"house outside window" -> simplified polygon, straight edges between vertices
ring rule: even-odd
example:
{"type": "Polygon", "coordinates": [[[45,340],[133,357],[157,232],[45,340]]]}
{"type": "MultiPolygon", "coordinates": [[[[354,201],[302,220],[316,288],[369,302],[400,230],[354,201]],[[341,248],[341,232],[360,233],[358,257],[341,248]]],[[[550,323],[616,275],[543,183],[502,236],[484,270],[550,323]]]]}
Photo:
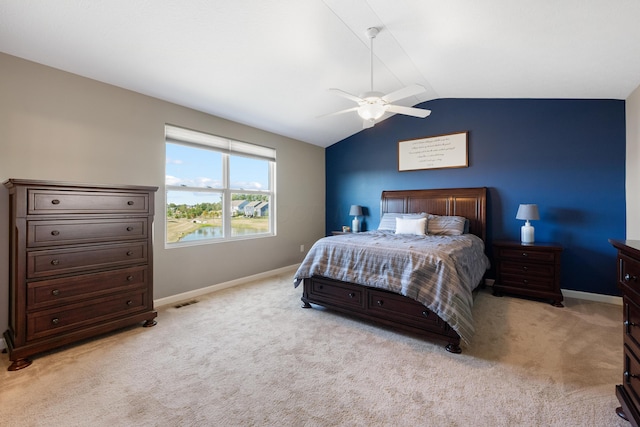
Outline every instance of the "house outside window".
{"type": "Polygon", "coordinates": [[[166,200],[165,247],[171,247],[222,242],[232,240],[275,236],[275,172],[276,164],[275,149],[186,129],[166,124],[165,129],[166,158],[165,181],[166,200]]]}

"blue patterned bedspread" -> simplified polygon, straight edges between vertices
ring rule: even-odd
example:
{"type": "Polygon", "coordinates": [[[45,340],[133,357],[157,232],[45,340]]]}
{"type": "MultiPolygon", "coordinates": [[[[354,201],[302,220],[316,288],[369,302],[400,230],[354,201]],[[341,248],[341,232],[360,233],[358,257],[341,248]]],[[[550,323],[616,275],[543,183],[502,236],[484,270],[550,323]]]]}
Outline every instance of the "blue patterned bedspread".
{"type": "Polygon", "coordinates": [[[409,297],[422,303],[444,320],[455,330],[464,342],[469,343],[474,331],[472,311],[473,301],[472,291],[480,282],[490,263],[484,252],[484,242],[477,236],[470,234],[458,236],[439,236],[433,235],[421,236],[401,234],[397,236],[393,231],[375,231],[340,235],[322,238],[314,244],[295,274],[294,285],[298,286],[302,279],[317,275],[367,286],[385,289],[409,297]]]}

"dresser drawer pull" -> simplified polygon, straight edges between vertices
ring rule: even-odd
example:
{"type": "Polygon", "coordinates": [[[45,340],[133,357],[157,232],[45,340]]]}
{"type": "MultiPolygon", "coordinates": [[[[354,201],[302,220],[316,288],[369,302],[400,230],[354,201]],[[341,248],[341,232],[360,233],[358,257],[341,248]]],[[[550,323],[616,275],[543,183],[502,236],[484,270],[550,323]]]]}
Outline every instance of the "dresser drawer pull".
{"type": "Polygon", "coordinates": [[[636,282],[637,280],[637,276],[630,275],[628,272],[624,277],[624,280],[628,282],[628,281],[632,281],[636,282]]]}
{"type": "Polygon", "coordinates": [[[50,262],[52,266],[53,265],[59,265],[59,260],[55,259],[50,262]]]}
{"type": "Polygon", "coordinates": [[[624,377],[628,380],[634,378],[640,378],[640,376],[633,374],[632,375],[629,371],[625,371],[624,373],[624,377]]]}
{"type": "Polygon", "coordinates": [[[59,324],[60,321],[59,318],[53,318],[51,321],[51,323],[55,325],[59,324]]]}
{"type": "Polygon", "coordinates": [[[523,279],[523,283],[526,284],[528,284],[529,283],[527,279],[523,279]]]}
{"type": "Polygon", "coordinates": [[[132,231],[133,229],[133,227],[129,226],[125,229],[128,231],[132,231]]]}
{"type": "Polygon", "coordinates": [[[52,204],[57,205],[60,203],[60,200],[56,199],[53,199],[51,202],[52,204]]]}
{"type": "Polygon", "coordinates": [[[133,255],[133,251],[127,251],[126,255],[129,256],[133,255]]]}
{"type": "Polygon", "coordinates": [[[134,277],[131,275],[130,275],[126,277],[127,282],[128,281],[132,281],[134,277]]]}
{"type": "Polygon", "coordinates": [[[528,253],[524,252],[522,254],[523,257],[528,257],[528,253]]]}
{"type": "Polygon", "coordinates": [[[378,300],[377,303],[378,306],[383,306],[384,303],[383,300],[378,300]]]}
{"type": "Polygon", "coordinates": [[[127,204],[131,206],[132,205],[134,205],[134,201],[128,201],[127,204]]]}
{"type": "Polygon", "coordinates": [[[355,293],[351,292],[348,294],[349,298],[353,298],[352,299],[355,297],[355,293]]]}
{"type": "Polygon", "coordinates": [[[133,301],[131,300],[129,300],[126,302],[127,306],[131,306],[133,305],[133,301]]]}
{"type": "Polygon", "coordinates": [[[60,232],[56,230],[52,230],[54,231],[51,231],[51,235],[53,236],[57,236],[61,233],[60,232]]]}
{"type": "Polygon", "coordinates": [[[428,317],[429,317],[430,312],[425,310],[425,311],[422,312],[423,316],[428,317]]]}
{"type": "Polygon", "coordinates": [[[626,326],[630,326],[634,327],[639,325],[638,324],[631,322],[627,320],[625,322],[624,320],[624,325],[626,326]]]}
{"type": "Polygon", "coordinates": [[[523,266],[522,269],[524,271],[528,271],[528,267],[527,266],[523,266]]]}
{"type": "Polygon", "coordinates": [[[60,295],[60,291],[57,289],[53,289],[55,290],[52,290],[51,294],[54,296],[58,296],[60,295]]]}

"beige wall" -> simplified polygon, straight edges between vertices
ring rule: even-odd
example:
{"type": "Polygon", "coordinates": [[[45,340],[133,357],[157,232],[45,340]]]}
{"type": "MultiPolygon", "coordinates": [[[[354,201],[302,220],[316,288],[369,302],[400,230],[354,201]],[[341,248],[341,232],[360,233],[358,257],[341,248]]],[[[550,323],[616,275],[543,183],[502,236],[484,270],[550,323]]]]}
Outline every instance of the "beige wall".
{"type": "Polygon", "coordinates": [[[640,224],[638,221],[640,218],[640,86],[626,99],[626,198],[626,228],[627,226],[626,239],[640,240],[640,224]]]}
{"type": "MultiPolygon", "coordinates": [[[[155,299],[166,297],[299,263],[304,254],[299,251],[304,243],[306,251],[325,232],[325,168],[323,148],[262,131],[129,91],[23,60],[0,53],[0,183],[10,178],[54,180],[88,183],[123,184],[157,186],[154,251],[155,299]],[[275,148],[277,152],[277,236],[266,238],[164,250],[164,123],[169,123],[275,148]]],[[[8,191],[0,185],[0,331],[7,330],[8,302],[8,191]]]]}

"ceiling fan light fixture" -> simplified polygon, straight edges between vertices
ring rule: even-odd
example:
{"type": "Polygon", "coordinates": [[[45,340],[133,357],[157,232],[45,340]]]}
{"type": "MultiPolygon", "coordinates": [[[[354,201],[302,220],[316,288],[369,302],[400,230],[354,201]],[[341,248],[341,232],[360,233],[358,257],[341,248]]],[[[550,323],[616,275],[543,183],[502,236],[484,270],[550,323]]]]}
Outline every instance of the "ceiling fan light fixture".
{"type": "Polygon", "coordinates": [[[385,106],[377,102],[373,103],[368,102],[360,105],[357,111],[360,117],[365,120],[374,121],[378,119],[383,116],[386,110],[385,106]]]}

